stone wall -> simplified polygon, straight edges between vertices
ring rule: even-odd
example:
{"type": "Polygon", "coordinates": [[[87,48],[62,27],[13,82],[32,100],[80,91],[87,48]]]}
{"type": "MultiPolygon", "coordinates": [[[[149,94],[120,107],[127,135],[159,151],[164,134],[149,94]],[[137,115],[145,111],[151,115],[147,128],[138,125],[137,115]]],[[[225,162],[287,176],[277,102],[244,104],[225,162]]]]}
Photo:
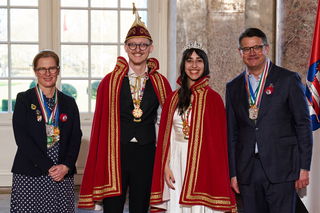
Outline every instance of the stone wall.
{"type": "Polygon", "coordinates": [[[243,68],[242,62],[238,50],[238,36],[246,27],[257,27],[263,30],[267,35],[271,49],[269,56],[273,62],[292,70],[300,73],[304,81],[307,70],[312,39],[313,30],[317,1],[313,0],[277,1],[273,0],[177,0],[177,46],[176,50],[177,58],[177,73],[184,45],[189,41],[196,40],[204,45],[208,52],[211,74],[210,85],[224,97],[225,89],[225,84],[239,74],[243,68]]]}

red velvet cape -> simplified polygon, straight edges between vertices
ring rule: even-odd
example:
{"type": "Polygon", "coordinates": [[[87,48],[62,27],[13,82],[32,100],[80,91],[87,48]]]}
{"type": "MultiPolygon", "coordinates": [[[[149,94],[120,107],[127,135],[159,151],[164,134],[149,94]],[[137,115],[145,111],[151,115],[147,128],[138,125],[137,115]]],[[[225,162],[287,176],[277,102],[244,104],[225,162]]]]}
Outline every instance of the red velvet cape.
{"type": "MultiPolygon", "coordinates": [[[[186,170],[184,181],[180,197],[179,203],[186,205],[203,205],[218,210],[229,211],[236,212],[236,208],[235,197],[230,185],[229,171],[228,166],[226,120],[225,110],[223,102],[219,94],[212,90],[208,85],[208,77],[204,77],[196,82],[191,88],[194,99],[192,105],[191,121],[186,170]]],[[[152,204],[160,204],[164,202],[163,195],[165,181],[164,180],[164,171],[165,163],[168,159],[168,153],[170,149],[170,139],[172,128],[172,124],[174,113],[177,107],[178,99],[178,89],[167,99],[162,112],[158,139],[153,177],[151,198],[151,212],[160,212],[164,209],[155,208],[152,204]]]]}
{"type": "MultiPolygon", "coordinates": [[[[129,66],[125,58],[121,57],[118,57],[116,67],[112,72],[105,76],[99,85],[97,95],[96,107],[93,121],[90,142],[90,146],[80,192],[80,196],[78,206],[80,208],[94,208],[94,201],[101,200],[106,197],[118,196],[122,193],[121,184],[120,142],[120,92],[123,79],[128,72],[129,66]]],[[[171,89],[167,79],[157,72],[159,65],[158,61],[154,58],[150,58],[147,63],[149,70],[149,76],[160,104],[163,105],[165,99],[170,92],[171,94],[171,89]]]]}

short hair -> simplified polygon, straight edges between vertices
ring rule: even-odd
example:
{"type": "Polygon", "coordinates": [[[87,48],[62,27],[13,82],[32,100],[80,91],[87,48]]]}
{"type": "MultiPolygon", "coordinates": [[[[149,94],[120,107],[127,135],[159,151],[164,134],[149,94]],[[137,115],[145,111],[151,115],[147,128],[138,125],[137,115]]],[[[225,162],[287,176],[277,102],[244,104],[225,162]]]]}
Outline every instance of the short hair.
{"type": "Polygon", "coordinates": [[[266,35],[263,31],[257,28],[247,28],[245,31],[240,34],[239,39],[239,47],[241,46],[241,42],[243,38],[248,37],[258,37],[262,39],[264,45],[268,45],[268,43],[266,35]]]}
{"type": "Polygon", "coordinates": [[[41,51],[34,57],[33,62],[33,69],[35,70],[38,64],[39,59],[43,58],[47,58],[50,57],[54,59],[56,63],[56,64],[59,68],[60,64],[59,66],[59,57],[54,51],[48,50],[43,50],[41,51]]]}

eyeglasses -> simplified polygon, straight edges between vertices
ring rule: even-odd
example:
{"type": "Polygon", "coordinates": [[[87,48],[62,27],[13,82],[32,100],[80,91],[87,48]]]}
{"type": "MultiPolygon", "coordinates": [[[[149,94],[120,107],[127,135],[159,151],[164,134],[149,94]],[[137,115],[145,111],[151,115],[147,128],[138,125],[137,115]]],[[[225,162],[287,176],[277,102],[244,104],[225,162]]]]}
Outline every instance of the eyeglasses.
{"type": "Polygon", "coordinates": [[[245,54],[249,54],[252,49],[255,53],[261,53],[264,46],[267,46],[264,44],[262,45],[257,45],[250,47],[241,47],[239,48],[242,53],[245,54]]]}
{"type": "Polygon", "coordinates": [[[134,43],[127,43],[127,47],[128,46],[130,50],[135,50],[138,46],[140,50],[145,50],[152,44],[142,43],[138,43],[140,44],[134,43]]]}
{"type": "Polygon", "coordinates": [[[51,74],[56,74],[60,67],[58,66],[55,66],[47,68],[44,67],[36,68],[35,71],[42,75],[46,73],[47,71],[51,74]]]}

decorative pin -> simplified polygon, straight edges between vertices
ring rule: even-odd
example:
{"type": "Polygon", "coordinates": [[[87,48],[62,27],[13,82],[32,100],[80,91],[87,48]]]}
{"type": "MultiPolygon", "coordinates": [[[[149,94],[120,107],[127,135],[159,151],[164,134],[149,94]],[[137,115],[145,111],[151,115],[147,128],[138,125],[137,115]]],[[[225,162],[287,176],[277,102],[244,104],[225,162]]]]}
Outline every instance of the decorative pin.
{"type": "Polygon", "coordinates": [[[42,121],[42,116],[41,115],[37,115],[37,121],[40,122],[42,121]]]}
{"type": "Polygon", "coordinates": [[[62,115],[61,113],[59,117],[60,121],[65,122],[68,120],[67,114],[62,113],[62,115]]]}
{"type": "Polygon", "coordinates": [[[269,83],[271,84],[267,87],[266,87],[265,91],[266,95],[271,95],[274,91],[274,87],[272,83],[269,83]]]}
{"type": "Polygon", "coordinates": [[[31,103],[31,108],[32,110],[36,110],[36,105],[32,104],[31,103]]]}

